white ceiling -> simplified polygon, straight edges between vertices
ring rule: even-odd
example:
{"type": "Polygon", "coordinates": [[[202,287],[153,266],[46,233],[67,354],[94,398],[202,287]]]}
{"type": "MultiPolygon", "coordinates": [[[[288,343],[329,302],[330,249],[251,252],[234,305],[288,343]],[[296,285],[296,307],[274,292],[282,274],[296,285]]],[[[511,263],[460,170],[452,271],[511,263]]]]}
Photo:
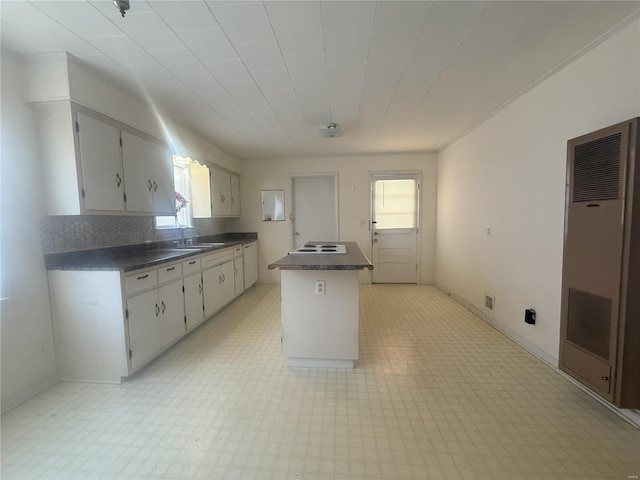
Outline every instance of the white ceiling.
{"type": "Polygon", "coordinates": [[[640,2],[582,1],[487,1],[239,1],[131,0],[131,9],[123,19],[110,0],[76,1],[1,1],[2,44],[23,55],[67,51],[120,85],[143,89],[159,110],[238,158],[263,158],[429,151],[439,151],[552,70],[597,43],[621,23],[640,16],[640,2]],[[346,128],[343,138],[321,139],[317,130],[332,121],[346,128]]]}

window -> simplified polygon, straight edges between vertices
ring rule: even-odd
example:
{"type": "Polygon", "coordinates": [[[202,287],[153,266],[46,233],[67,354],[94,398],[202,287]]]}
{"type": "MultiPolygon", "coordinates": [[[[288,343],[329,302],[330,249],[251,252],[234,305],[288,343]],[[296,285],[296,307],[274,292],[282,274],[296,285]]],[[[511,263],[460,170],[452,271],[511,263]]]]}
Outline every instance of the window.
{"type": "Polygon", "coordinates": [[[416,180],[412,179],[395,179],[391,180],[375,180],[374,201],[375,217],[377,230],[385,229],[404,228],[416,228],[417,214],[416,216],[417,196],[416,180]]]}
{"type": "Polygon", "coordinates": [[[185,158],[174,155],[173,160],[176,207],[176,216],[156,216],[156,228],[183,228],[192,226],[192,212],[190,180],[190,167],[191,159],[187,157],[185,158]]]}

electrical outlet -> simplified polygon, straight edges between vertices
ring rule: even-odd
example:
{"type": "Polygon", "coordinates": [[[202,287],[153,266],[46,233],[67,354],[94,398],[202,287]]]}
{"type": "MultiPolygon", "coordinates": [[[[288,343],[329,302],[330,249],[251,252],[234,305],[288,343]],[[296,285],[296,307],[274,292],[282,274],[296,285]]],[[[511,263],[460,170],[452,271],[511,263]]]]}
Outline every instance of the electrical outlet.
{"type": "Polygon", "coordinates": [[[325,281],[323,280],[316,280],[316,287],[315,294],[318,295],[325,295],[325,281]]]}

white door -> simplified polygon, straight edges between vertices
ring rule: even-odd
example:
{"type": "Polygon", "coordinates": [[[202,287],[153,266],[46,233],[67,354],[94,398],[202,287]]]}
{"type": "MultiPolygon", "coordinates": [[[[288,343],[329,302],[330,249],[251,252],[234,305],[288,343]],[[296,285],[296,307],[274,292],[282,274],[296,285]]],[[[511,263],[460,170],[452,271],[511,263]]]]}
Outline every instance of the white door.
{"type": "Polygon", "coordinates": [[[328,175],[306,176],[300,176],[292,177],[292,192],[293,247],[297,248],[309,241],[324,241],[335,242],[339,240],[338,230],[337,189],[337,176],[333,174],[328,175]]]}
{"type": "Polygon", "coordinates": [[[415,175],[372,175],[372,252],[374,268],[372,275],[373,283],[417,283],[417,252],[419,189],[419,176],[415,175]]]}
{"type": "Polygon", "coordinates": [[[124,194],[125,190],[120,141],[120,129],[82,114],[77,114],[79,144],[82,173],[85,210],[120,211],[125,210],[124,194]]]}

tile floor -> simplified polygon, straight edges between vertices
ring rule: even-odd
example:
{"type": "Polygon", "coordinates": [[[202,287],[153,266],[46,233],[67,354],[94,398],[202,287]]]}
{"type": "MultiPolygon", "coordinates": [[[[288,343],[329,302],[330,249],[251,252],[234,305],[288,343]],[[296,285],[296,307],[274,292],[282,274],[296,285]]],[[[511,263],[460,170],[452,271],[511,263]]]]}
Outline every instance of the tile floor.
{"type": "Polygon", "coordinates": [[[433,287],[381,285],[361,287],[361,357],[355,370],[287,368],[281,355],[279,323],[279,287],[259,284],[126,383],[118,386],[60,383],[2,417],[2,479],[14,479],[421,479],[630,479],[640,474],[640,432],[594,401],[576,387],[433,287]]]}

